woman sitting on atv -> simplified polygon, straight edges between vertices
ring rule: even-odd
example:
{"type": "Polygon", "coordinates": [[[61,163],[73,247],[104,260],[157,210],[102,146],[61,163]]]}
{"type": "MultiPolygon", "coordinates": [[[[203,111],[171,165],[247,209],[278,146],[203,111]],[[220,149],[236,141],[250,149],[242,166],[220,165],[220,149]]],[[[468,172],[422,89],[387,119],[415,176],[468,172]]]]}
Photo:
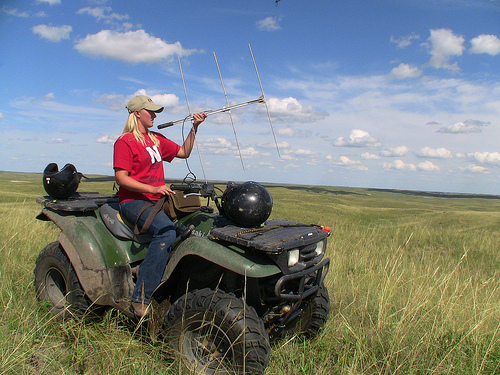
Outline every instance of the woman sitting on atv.
{"type": "MultiPolygon", "coordinates": [[[[163,111],[164,107],[155,104],[149,97],[141,95],[133,98],[127,105],[129,116],[122,134],[114,144],[114,162],[115,178],[119,188],[118,194],[121,214],[129,223],[135,223],[139,229],[143,227],[156,202],[164,195],[176,194],[165,184],[163,161],[171,162],[175,158],[188,158],[192,151],[198,126],[207,118],[205,113],[194,114],[193,126],[183,145],[179,146],[159,133],[150,131],[157,113],[163,111]]],[[[136,316],[141,317],[147,314],[151,295],[160,282],[172,248],[176,235],[175,227],[170,219],[161,209],[151,223],[147,231],[153,238],[150,244],[144,261],[140,267],[136,285],[132,295],[132,307],[136,316]]]]}

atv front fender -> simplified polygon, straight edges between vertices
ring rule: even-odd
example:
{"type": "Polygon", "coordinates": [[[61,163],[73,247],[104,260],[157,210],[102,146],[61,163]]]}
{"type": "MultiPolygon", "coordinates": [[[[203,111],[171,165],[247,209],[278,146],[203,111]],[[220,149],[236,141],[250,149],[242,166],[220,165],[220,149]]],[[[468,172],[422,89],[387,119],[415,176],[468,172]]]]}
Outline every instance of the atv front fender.
{"type": "Polygon", "coordinates": [[[187,256],[197,256],[228,270],[240,275],[246,276],[250,278],[262,278],[277,274],[281,272],[278,266],[265,254],[261,254],[254,251],[249,251],[234,245],[225,246],[206,237],[192,236],[181,242],[173,252],[163,276],[163,280],[168,280],[181,260],[187,256]]]}

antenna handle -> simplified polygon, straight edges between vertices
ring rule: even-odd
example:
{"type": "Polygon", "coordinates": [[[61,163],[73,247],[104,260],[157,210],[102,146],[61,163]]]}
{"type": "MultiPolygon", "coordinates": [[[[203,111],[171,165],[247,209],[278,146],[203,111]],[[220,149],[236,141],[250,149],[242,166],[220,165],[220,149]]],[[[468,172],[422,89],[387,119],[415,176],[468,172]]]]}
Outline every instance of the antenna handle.
{"type": "Polygon", "coordinates": [[[158,129],[161,129],[175,125],[174,124],[174,122],[166,122],[168,123],[164,123],[157,126],[158,129]]]}

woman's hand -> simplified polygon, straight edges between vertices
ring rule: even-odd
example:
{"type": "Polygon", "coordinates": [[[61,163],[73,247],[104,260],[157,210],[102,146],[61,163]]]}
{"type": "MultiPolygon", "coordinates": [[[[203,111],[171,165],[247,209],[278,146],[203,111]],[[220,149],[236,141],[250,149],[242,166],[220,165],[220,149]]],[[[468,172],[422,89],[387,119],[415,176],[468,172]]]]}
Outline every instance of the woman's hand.
{"type": "Polygon", "coordinates": [[[167,195],[168,196],[172,194],[175,195],[176,193],[167,186],[165,185],[160,185],[162,186],[158,186],[152,187],[153,189],[152,193],[155,194],[167,195]]]}
{"type": "Polygon", "coordinates": [[[204,112],[200,113],[197,113],[193,115],[193,127],[195,130],[196,131],[199,125],[204,121],[207,116],[208,115],[204,112]]]}

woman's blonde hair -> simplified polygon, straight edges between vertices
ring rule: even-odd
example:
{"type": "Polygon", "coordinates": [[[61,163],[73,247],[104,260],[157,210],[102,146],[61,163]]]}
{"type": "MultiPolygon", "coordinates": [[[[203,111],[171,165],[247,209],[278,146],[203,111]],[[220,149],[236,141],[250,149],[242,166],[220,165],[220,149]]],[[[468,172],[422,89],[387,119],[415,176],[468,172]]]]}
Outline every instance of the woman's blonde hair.
{"type": "MultiPolygon", "coordinates": [[[[131,133],[134,135],[135,139],[142,143],[141,144],[145,145],[145,139],[143,134],[139,131],[137,118],[134,112],[131,112],[127,120],[122,134],[131,133]]],[[[156,147],[160,143],[157,137],[153,133],[146,129],[146,133],[153,142],[156,147]]]]}

